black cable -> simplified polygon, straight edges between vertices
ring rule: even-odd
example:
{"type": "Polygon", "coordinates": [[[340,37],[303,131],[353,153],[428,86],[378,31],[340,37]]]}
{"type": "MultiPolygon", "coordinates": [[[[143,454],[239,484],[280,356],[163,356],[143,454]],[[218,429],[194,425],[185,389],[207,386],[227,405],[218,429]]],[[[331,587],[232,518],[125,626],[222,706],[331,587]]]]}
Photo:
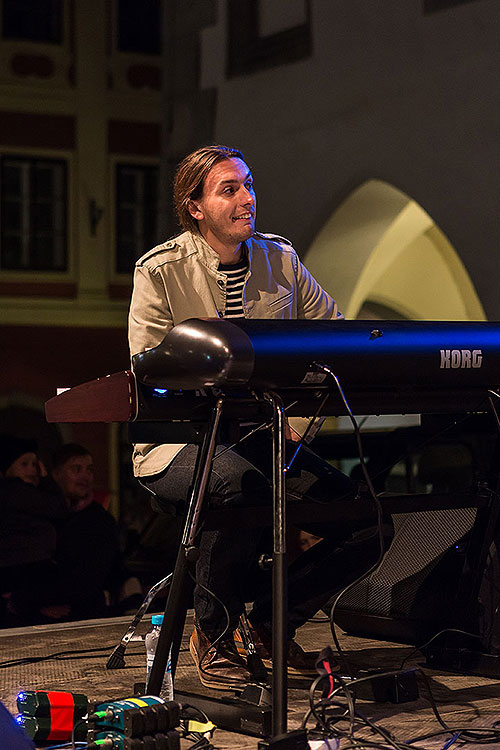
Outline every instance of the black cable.
{"type": "Polygon", "coordinates": [[[346,672],[352,677],[352,670],[341,648],[336,632],[334,620],[335,610],[339,601],[350,589],[377,569],[385,554],[385,545],[383,533],[383,510],[367,469],[359,426],[348,402],[337,375],[325,364],[315,362],[315,366],[328,375],[335,381],[338,390],[352,424],[357,445],[362,471],[371,496],[375,504],[377,517],[377,531],[379,542],[379,554],[377,560],[371,567],[342,589],[335,598],[330,611],[330,626],[335,646],[339,655],[340,662],[344,667],[346,672]]]}
{"type": "Polygon", "coordinates": [[[428,640],[424,643],[414,648],[403,660],[400,665],[400,670],[402,670],[406,662],[414,655],[418,652],[421,651],[431,644],[432,642],[440,636],[446,633],[456,633],[477,639],[481,639],[480,635],[471,633],[457,628],[445,628],[440,631],[434,635],[428,640]]]}
{"type": "Polygon", "coordinates": [[[215,731],[215,727],[205,712],[200,708],[184,702],[181,707],[180,717],[181,719],[182,737],[195,743],[191,746],[190,750],[212,750],[213,748],[209,738],[203,733],[187,729],[182,723],[185,722],[188,726],[189,721],[196,716],[200,717],[202,721],[207,724],[211,724],[215,731]]]}
{"type": "Polygon", "coordinates": [[[76,750],[75,734],[76,730],[79,726],[83,724],[87,724],[87,720],[85,719],[79,719],[74,723],[71,734],[71,743],[70,747],[74,750],[76,750]]]}
{"type": "Polygon", "coordinates": [[[89,655],[109,650],[109,646],[107,647],[97,648],[93,649],[73,650],[57,652],[46,656],[32,657],[26,657],[11,660],[0,663],[0,668],[7,668],[15,666],[38,663],[52,659],[58,659],[62,661],[67,660],[79,658],[85,658],[89,655]],[[76,656],[70,656],[74,654],[76,656]]]}
{"type": "Polygon", "coordinates": [[[285,473],[289,471],[295,459],[303,445],[306,444],[307,439],[316,421],[320,416],[322,410],[330,396],[330,392],[328,391],[321,401],[316,410],[315,414],[311,417],[306,429],[295,446],[295,450],[289,462],[284,469],[285,473]]]}
{"type": "Polygon", "coordinates": [[[197,706],[192,705],[188,703],[182,703],[181,706],[180,716],[181,720],[189,721],[192,717],[185,715],[190,712],[197,715],[206,723],[211,723],[211,721],[206,713],[201,709],[197,706]]]}
{"type": "MultiPolygon", "coordinates": [[[[355,716],[361,719],[363,724],[371,728],[375,733],[379,734],[397,750],[399,750],[400,744],[395,739],[390,731],[376,724],[355,709],[355,716]]],[[[354,680],[347,685],[339,679],[341,685],[332,691],[328,697],[330,698],[338,694],[341,689],[344,693],[346,689],[350,692],[354,686],[371,680],[374,676],[365,676],[354,680]]],[[[377,674],[377,677],[383,677],[396,675],[398,672],[394,670],[389,671],[377,674]]],[[[332,675],[335,681],[338,677],[338,676],[334,674],[332,675]]]]}
{"type": "MultiPolygon", "coordinates": [[[[272,421],[267,421],[259,424],[248,432],[246,433],[233,443],[225,447],[218,453],[214,455],[212,462],[219,458],[227,452],[234,449],[256,433],[265,429],[268,429],[272,427],[272,421]]],[[[309,431],[315,419],[317,418],[318,412],[310,421],[305,431],[304,435],[309,431]]],[[[298,403],[296,400],[283,407],[285,412],[298,403]]],[[[322,407],[324,400],[321,405],[322,407]]]]}
{"type": "MultiPolygon", "coordinates": [[[[362,472],[377,510],[377,525],[379,537],[379,557],[371,568],[341,590],[337,595],[332,605],[330,613],[330,626],[334,643],[339,655],[341,662],[350,676],[352,676],[352,671],[348,662],[344,655],[337,636],[334,618],[335,610],[341,598],[358,583],[373,573],[380,564],[385,553],[385,545],[383,537],[383,511],[367,468],[362,443],[361,435],[359,427],[344,393],[338,377],[332,372],[328,366],[318,363],[314,363],[317,367],[331,376],[335,381],[339,392],[353,426],[362,472]]],[[[420,444],[420,447],[451,429],[451,424],[420,444]]],[[[500,421],[490,395],[489,403],[497,419],[497,423],[500,431],[500,421]]],[[[437,633],[428,643],[416,649],[424,648],[441,633],[437,633]]],[[[465,415],[458,423],[466,420],[471,415],[465,415]]],[[[414,650],[406,658],[403,663],[414,654],[414,650]]],[[[478,408],[484,403],[486,399],[481,399],[478,408]]],[[[489,392],[493,395],[500,397],[496,392],[489,392]]],[[[467,634],[477,638],[480,636],[472,634],[467,634]]],[[[456,418],[453,424],[457,424],[456,418]]]]}
{"type": "Polygon", "coordinates": [[[494,396],[498,398],[500,398],[500,394],[495,391],[491,390],[488,390],[489,395],[490,394],[488,399],[496,421],[497,428],[500,433],[500,418],[497,410],[493,402],[492,396],[494,396]]]}
{"type": "Polygon", "coordinates": [[[183,735],[183,739],[192,740],[193,744],[191,745],[190,750],[213,750],[214,746],[207,737],[203,736],[198,736],[199,733],[189,733],[183,735]]]}
{"type": "Polygon", "coordinates": [[[429,681],[427,676],[421,668],[417,669],[423,680],[433,712],[440,725],[451,734],[458,732],[471,741],[477,742],[483,744],[500,740],[500,729],[488,729],[465,727],[467,728],[450,728],[442,718],[440,714],[433,696],[429,681]],[[483,740],[479,737],[479,739],[474,739],[483,733],[491,734],[492,739],[483,740]]]}
{"type": "MultiPolygon", "coordinates": [[[[450,727],[442,718],[437,707],[427,676],[420,668],[416,668],[424,682],[429,703],[441,729],[411,738],[403,742],[394,737],[390,731],[372,721],[359,712],[355,706],[355,696],[352,691],[356,684],[368,681],[373,677],[367,676],[356,679],[348,684],[335,673],[321,675],[310,685],[309,696],[310,706],[303,719],[301,726],[305,728],[311,716],[315,718],[318,725],[314,731],[330,738],[350,739],[351,745],[343,745],[341,749],[367,747],[387,750],[387,742],[395,750],[402,750],[410,745],[417,750],[427,750],[422,746],[417,744],[429,738],[447,734],[458,739],[475,744],[498,744],[500,740],[500,728],[450,727]],[[357,740],[354,736],[354,727],[365,727],[382,736],[384,743],[370,740],[357,740]],[[314,702],[314,693],[327,679],[337,683],[337,687],[330,691],[327,697],[323,697],[318,701],[314,702]],[[344,730],[334,725],[349,718],[349,730],[344,730]],[[328,717],[328,709],[343,710],[343,714],[335,713],[328,717]],[[350,705],[346,706],[338,701],[339,697],[348,700],[350,705]]],[[[384,672],[376,676],[388,676],[398,674],[398,670],[384,672]]],[[[444,747],[449,747],[452,743],[447,743],[444,747]]]]}

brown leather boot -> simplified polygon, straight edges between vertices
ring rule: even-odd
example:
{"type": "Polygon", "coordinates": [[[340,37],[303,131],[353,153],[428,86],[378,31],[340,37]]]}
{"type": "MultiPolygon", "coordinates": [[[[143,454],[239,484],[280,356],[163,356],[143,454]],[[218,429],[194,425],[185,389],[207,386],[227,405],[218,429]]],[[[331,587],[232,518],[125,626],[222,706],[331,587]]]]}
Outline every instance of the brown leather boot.
{"type": "Polygon", "coordinates": [[[210,641],[195,624],[190,640],[190,651],[197,668],[199,679],[204,686],[219,689],[244,688],[246,684],[252,680],[251,673],[247,670],[245,660],[239,655],[235,645],[232,633],[225,636],[213,646],[210,641]]]}

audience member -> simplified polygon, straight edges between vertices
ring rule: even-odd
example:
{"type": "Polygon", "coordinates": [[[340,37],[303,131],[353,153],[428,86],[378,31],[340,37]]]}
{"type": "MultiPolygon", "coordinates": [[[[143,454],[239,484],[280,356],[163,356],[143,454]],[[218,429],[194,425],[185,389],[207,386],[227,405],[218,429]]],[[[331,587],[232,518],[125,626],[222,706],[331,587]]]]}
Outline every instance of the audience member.
{"type": "Polygon", "coordinates": [[[119,604],[131,594],[140,594],[140,583],[128,575],[122,560],[120,549],[118,528],[114,518],[103,506],[94,499],[94,473],[93,458],[87,449],[77,444],[65,444],[52,457],[52,474],[62,491],[70,510],[68,518],[59,526],[56,558],[64,578],[64,586],[69,592],[73,618],[91,618],[111,614],[110,604],[113,600],[119,604]]]}
{"type": "Polygon", "coordinates": [[[68,608],[63,606],[47,612],[44,608],[61,601],[56,566],[54,559],[56,547],[56,524],[68,517],[68,506],[57,485],[48,476],[39,458],[35,441],[4,434],[0,438],[0,498],[2,517],[0,528],[0,586],[3,608],[2,625],[17,625],[43,621],[44,617],[57,617],[68,613],[68,608]]]}
{"type": "Polygon", "coordinates": [[[6,478],[18,478],[28,483],[38,486],[42,477],[46,477],[47,473],[43,464],[39,458],[37,445],[34,440],[18,438],[11,435],[1,435],[2,444],[0,448],[1,454],[0,459],[2,470],[6,478]]]}

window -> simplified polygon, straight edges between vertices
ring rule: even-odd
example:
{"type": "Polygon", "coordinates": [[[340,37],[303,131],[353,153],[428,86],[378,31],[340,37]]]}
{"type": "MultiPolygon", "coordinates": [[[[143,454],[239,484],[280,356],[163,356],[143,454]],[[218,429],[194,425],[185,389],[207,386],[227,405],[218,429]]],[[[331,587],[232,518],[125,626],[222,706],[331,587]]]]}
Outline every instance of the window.
{"type": "Polygon", "coordinates": [[[116,183],[117,207],[116,218],[116,273],[131,273],[136,259],[149,249],[157,244],[158,190],[158,167],[154,166],[126,165],[117,166],[116,183]]]}
{"type": "Polygon", "coordinates": [[[125,52],[133,52],[147,54],[161,54],[161,30],[162,18],[160,0],[142,0],[138,2],[134,0],[119,0],[118,9],[118,32],[119,36],[118,45],[119,50],[125,52]]]}
{"type": "Polygon", "coordinates": [[[2,7],[2,33],[4,38],[28,40],[38,42],[61,44],[63,39],[63,0],[3,0],[2,7]]]}
{"type": "Polygon", "coordinates": [[[30,270],[63,271],[67,270],[67,173],[65,161],[42,159],[31,159],[12,157],[3,157],[1,161],[1,224],[0,269],[5,270],[30,270]]]}
{"type": "Polygon", "coordinates": [[[227,9],[228,27],[227,72],[229,77],[249,74],[274,67],[296,62],[308,58],[312,53],[311,14],[309,0],[295,0],[287,4],[287,13],[280,12],[284,3],[266,0],[228,0],[227,9]]]}

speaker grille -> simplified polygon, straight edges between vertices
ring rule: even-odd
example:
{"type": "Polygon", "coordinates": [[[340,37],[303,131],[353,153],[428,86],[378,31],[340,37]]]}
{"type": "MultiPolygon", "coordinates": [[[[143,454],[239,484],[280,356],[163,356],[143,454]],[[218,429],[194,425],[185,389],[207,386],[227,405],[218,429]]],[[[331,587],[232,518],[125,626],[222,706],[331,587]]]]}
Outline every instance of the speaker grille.
{"type": "MultiPolygon", "coordinates": [[[[363,615],[363,630],[366,631],[366,616],[400,618],[411,617],[428,621],[433,613],[427,610],[419,613],[416,603],[422,588],[427,585],[426,580],[443,558],[472,528],[477,514],[477,508],[460,508],[393,515],[394,529],[393,540],[377,569],[348,591],[338,602],[335,619],[344,628],[343,617],[346,612],[353,616],[357,612],[363,615]]],[[[436,591],[430,593],[439,603],[440,598],[449,602],[449,597],[443,595],[438,582],[436,591]]],[[[458,580],[440,582],[445,586],[453,588],[458,584],[458,580]]],[[[355,633],[355,618],[351,617],[347,630],[355,633]]]]}

